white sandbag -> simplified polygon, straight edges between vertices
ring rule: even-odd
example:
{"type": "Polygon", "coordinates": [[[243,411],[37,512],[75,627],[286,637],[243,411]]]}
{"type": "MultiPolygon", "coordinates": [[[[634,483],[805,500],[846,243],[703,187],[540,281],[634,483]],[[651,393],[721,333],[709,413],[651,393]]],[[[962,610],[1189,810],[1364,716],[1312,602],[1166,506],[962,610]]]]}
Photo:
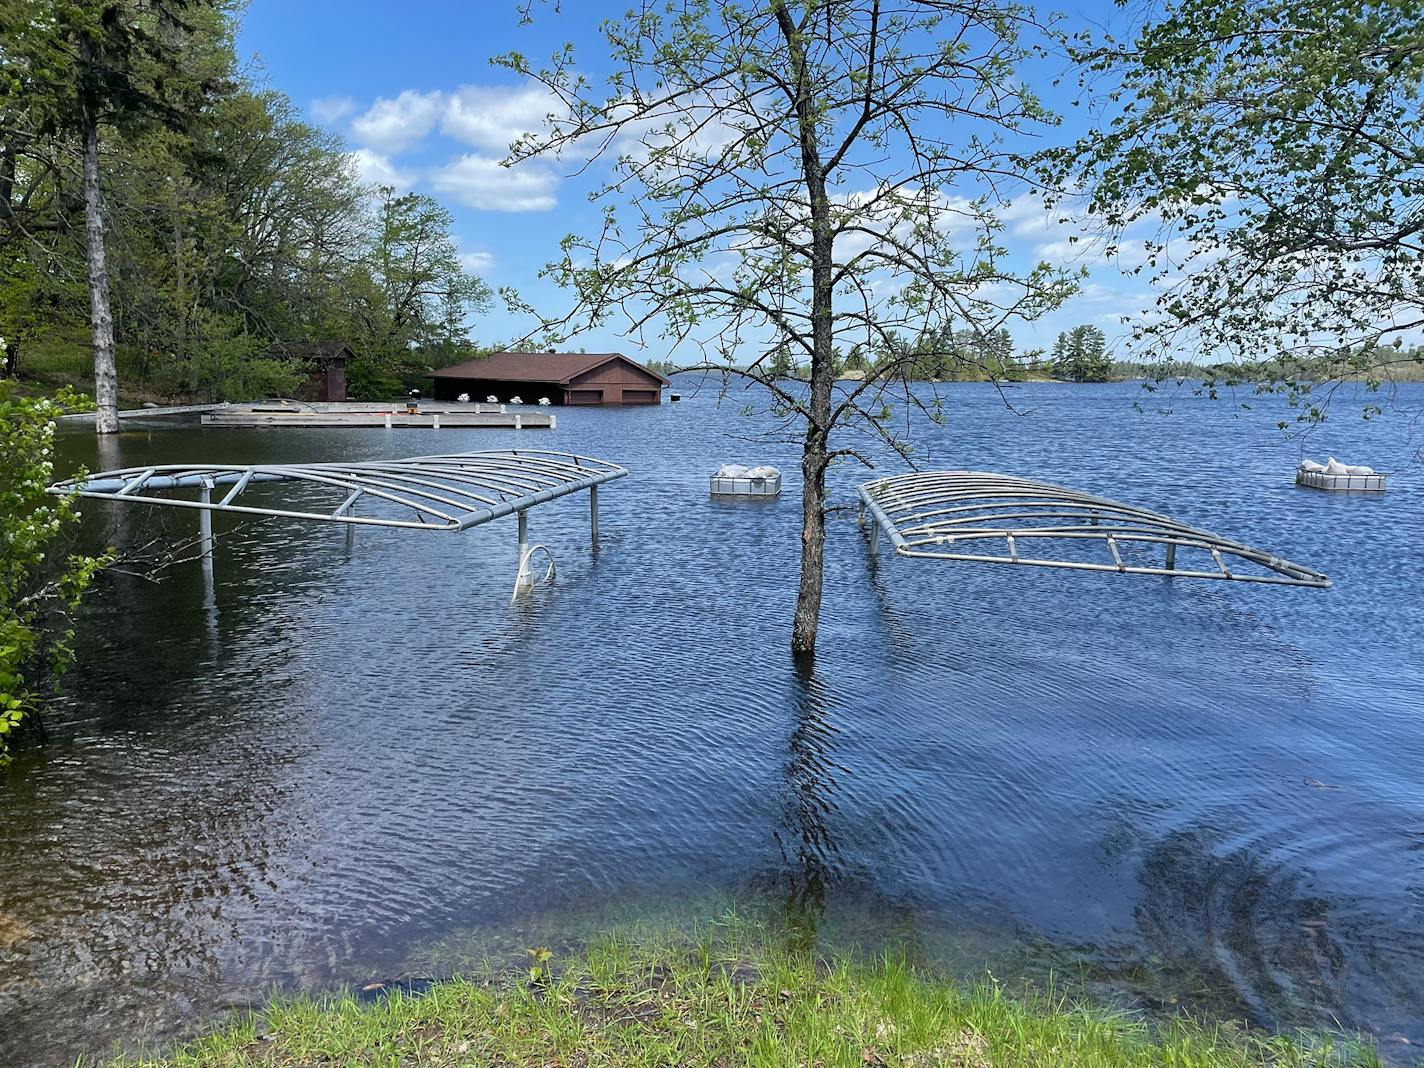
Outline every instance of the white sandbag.
{"type": "Polygon", "coordinates": [[[1349,473],[1346,466],[1331,455],[1327,460],[1325,472],[1334,475],[1344,475],[1349,473]]]}
{"type": "Polygon", "coordinates": [[[1375,474],[1372,467],[1361,465],[1346,465],[1346,474],[1358,476],[1366,476],[1375,474]]]}
{"type": "Polygon", "coordinates": [[[1301,461],[1299,465],[1299,470],[1308,473],[1324,473],[1326,470],[1326,466],[1316,461],[1306,458],[1301,461]]]}
{"type": "Polygon", "coordinates": [[[743,465],[737,464],[725,464],[717,470],[717,477],[732,478],[740,478],[747,477],[749,469],[743,465]]]}

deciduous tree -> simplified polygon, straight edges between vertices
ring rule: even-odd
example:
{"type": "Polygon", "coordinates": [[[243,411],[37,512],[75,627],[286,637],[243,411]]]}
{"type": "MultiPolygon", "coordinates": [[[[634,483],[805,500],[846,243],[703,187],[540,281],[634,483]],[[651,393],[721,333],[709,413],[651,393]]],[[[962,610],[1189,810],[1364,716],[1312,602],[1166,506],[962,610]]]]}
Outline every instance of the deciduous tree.
{"type": "Polygon", "coordinates": [[[904,361],[883,360],[859,382],[836,382],[836,354],[859,345],[883,351],[901,329],[913,337],[947,323],[985,335],[1014,318],[1033,318],[1063,300],[1073,282],[1048,264],[1021,273],[1006,266],[995,205],[1003,187],[1019,182],[1023,163],[1006,141],[1050,119],[1019,70],[1043,28],[1030,10],[999,0],[689,0],[674,7],[645,0],[604,28],[613,69],[605,91],[597,91],[578,73],[570,46],[539,67],[520,54],[502,56],[503,65],[544,85],[552,96],[550,126],[513,146],[511,162],[558,154],[611,163],[612,175],[594,197],[604,213],[598,233],[569,239],[546,273],[571,290],[575,304],[567,313],[542,317],[555,338],[616,319],[634,337],[652,330],[697,353],[695,365],[748,375],[769,390],[778,409],[797,419],[802,457],[801,573],[791,636],[792,650],[809,653],[817,642],[822,594],[827,469],[836,459],[861,455],[835,431],[852,427],[879,434],[903,451],[862,403],[906,375],[904,361]],[[806,373],[805,386],[773,374],[771,359],[784,346],[806,373]]]}
{"type": "Polygon", "coordinates": [[[39,8],[28,0],[0,1],[0,32],[8,76],[2,88],[8,97],[23,91],[38,131],[77,138],[80,154],[95,374],[96,427],[101,434],[118,431],[114,330],[105,242],[106,219],[101,171],[100,143],[103,126],[125,130],[156,122],[180,125],[195,113],[210,86],[210,78],[225,67],[221,36],[211,31],[226,0],[81,0],[39,8]]]}
{"type": "Polygon", "coordinates": [[[1346,374],[1379,369],[1400,358],[1396,347],[1424,325],[1424,5],[1417,0],[1176,0],[1124,42],[1081,43],[1077,52],[1088,73],[1085,83],[1104,103],[1100,126],[1073,147],[1053,155],[1059,171],[1089,190],[1093,207],[1115,230],[1160,222],[1158,236],[1147,243],[1149,263],[1169,286],[1159,302],[1160,318],[1139,331],[1166,356],[1185,355],[1205,364],[1231,358],[1278,369],[1281,383],[1347,349],[1357,357],[1343,362],[1346,374]]]}

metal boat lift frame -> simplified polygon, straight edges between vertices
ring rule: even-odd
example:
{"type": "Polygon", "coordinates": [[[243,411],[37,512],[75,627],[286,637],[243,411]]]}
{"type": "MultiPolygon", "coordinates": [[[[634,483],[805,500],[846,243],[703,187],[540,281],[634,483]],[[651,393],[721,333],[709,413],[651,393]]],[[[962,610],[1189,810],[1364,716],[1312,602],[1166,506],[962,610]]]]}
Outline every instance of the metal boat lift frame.
{"type": "Polygon", "coordinates": [[[867,513],[876,522],[869,532],[871,553],[878,552],[878,531],[883,530],[900,556],[1174,577],[1241,581],[1328,589],[1332,582],[1324,574],[1274,555],[1150,511],[1069,488],[1003,474],[969,471],[912,472],[867,482],[860,486],[862,523],[867,513]],[[1067,560],[1036,556],[1027,546],[1048,540],[1100,543],[1109,551],[1111,562],[1067,560]],[[1125,562],[1119,548],[1130,545],[1164,546],[1162,567],[1125,562]],[[1213,569],[1178,567],[1177,549],[1197,549],[1211,556],[1213,569]],[[1240,559],[1269,573],[1232,571],[1226,558],[1240,559]],[[989,551],[1002,541],[1004,552],[989,551]]]}
{"type": "Polygon", "coordinates": [[[551,560],[545,578],[553,574],[552,557],[543,546],[529,544],[527,511],[535,505],[583,490],[589,491],[591,540],[598,551],[598,486],[628,474],[627,469],[605,461],[563,452],[521,449],[437,455],[383,461],[237,465],[211,464],[173,464],[113,470],[62,481],[49,487],[50,493],[132,503],[195,509],[199,512],[201,555],[209,568],[213,552],[212,513],[219,512],[346,524],[348,547],[356,525],[457,533],[514,513],[518,519],[519,568],[514,594],[533,586],[529,558],[541,549],[551,560]],[[335,492],[334,504],[326,511],[242,503],[241,496],[251,485],[274,482],[299,484],[335,492]],[[159,492],[197,488],[197,498],[155,495],[159,492]],[[357,512],[362,502],[396,515],[357,512]],[[225,486],[226,492],[216,498],[214,491],[225,486]]]}

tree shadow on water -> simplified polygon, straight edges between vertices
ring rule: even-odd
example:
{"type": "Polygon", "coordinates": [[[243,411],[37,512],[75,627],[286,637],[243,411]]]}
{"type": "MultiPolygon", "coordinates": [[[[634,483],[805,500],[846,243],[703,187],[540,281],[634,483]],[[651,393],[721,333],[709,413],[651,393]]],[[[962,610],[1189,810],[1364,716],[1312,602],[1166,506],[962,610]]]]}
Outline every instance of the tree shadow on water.
{"type": "Polygon", "coordinates": [[[844,874],[845,864],[832,826],[840,807],[836,799],[839,788],[838,773],[845,771],[832,760],[837,730],[829,718],[834,702],[827,686],[817,675],[812,656],[800,656],[793,659],[792,694],[793,722],[783,766],[781,822],[772,832],[782,856],[780,896],[784,903],[786,932],[794,948],[810,951],[816,946],[817,934],[824,922],[829,891],[844,874]]]}

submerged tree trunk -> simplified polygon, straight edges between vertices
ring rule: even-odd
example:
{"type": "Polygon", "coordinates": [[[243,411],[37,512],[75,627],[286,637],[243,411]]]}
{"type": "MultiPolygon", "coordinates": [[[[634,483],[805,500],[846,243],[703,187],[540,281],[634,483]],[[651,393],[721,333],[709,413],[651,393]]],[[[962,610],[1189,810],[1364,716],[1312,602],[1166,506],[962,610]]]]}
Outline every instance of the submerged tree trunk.
{"type": "Polygon", "coordinates": [[[834,361],[832,306],[833,246],[826,181],[818,143],[811,87],[801,32],[794,26],[784,0],[777,0],[772,7],[789,49],[796,93],[795,105],[801,149],[801,168],[807,191],[811,228],[811,362],[809,410],[803,453],[802,536],[800,577],[792,634],[792,652],[799,654],[813,653],[817,640],[823,588],[825,529],[826,474],[829,461],[829,442],[834,361]]]}
{"type": "Polygon", "coordinates": [[[83,134],[83,180],[95,380],[96,429],[99,434],[116,433],[119,429],[113,326],[105,252],[103,208],[100,181],[98,122],[91,109],[86,113],[83,134]]]}

